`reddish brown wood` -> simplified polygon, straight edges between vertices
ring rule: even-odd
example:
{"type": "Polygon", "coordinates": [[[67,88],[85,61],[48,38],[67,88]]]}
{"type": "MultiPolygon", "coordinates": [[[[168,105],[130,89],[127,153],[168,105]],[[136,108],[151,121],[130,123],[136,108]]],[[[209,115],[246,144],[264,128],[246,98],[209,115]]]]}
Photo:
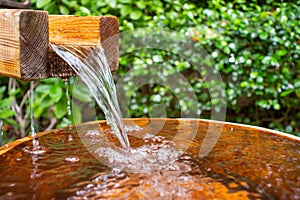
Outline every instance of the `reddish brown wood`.
{"type": "Polygon", "coordinates": [[[52,77],[59,77],[64,78],[77,75],[68,64],[53,51],[49,44],[50,43],[60,46],[65,46],[69,49],[75,49],[79,50],[86,49],[91,49],[98,45],[102,45],[108,60],[111,70],[116,70],[118,67],[118,21],[116,17],[110,16],[72,16],[50,15],[44,11],[21,10],[11,9],[0,10],[0,75],[12,77],[26,81],[42,79],[52,77]]]}

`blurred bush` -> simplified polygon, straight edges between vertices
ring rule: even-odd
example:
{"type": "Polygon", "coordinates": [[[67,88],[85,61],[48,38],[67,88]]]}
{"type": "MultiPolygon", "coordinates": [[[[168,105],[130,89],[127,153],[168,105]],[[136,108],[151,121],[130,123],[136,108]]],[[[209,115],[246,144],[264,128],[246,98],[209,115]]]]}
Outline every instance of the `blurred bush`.
{"type": "MultiPolygon", "coordinates": [[[[99,15],[113,15],[119,18],[121,32],[146,27],[157,27],[175,31],[182,34],[196,46],[202,47],[213,59],[213,67],[219,70],[225,83],[227,106],[226,121],[257,125],[278,130],[300,136],[300,4],[299,0],[289,2],[281,1],[237,0],[233,1],[215,0],[210,1],[180,0],[155,0],[151,1],[141,0],[98,0],[32,0],[33,8],[46,10],[52,14],[99,15]]],[[[156,49],[140,49],[120,56],[120,67],[115,76],[116,82],[131,69],[136,68],[137,75],[150,73],[146,65],[153,64],[163,66],[159,76],[175,73],[181,73],[191,85],[197,96],[201,118],[210,118],[212,104],[217,103],[218,99],[212,101],[213,97],[207,92],[212,85],[202,80],[204,75],[196,71],[193,65],[174,53],[156,49]]],[[[124,86],[125,93],[130,96],[130,115],[134,117],[151,116],[151,109],[157,104],[163,104],[166,109],[165,116],[170,117],[181,117],[182,108],[176,97],[181,91],[174,92],[169,88],[159,84],[147,84],[135,91],[130,87],[124,86]]],[[[59,110],[58,106],[64,107],[66,103],[58,103],[65,100],[64,83],[58,79],[51,79],[38,82],[36,92],[35,117],[40,119],[39,125],[44,128],[48,126],[51,119],[55,119],[58,126],[70,124],[67,113],[59,110]]],[[[12,111],[6,112],[13,97],[16,97],[18,102],[22,101],[28,83],[17,82],[18,87],[14,93],[6,89],[7,79],[2,78],[0,91],[2,99],[0,103],[1,107],[0,117],[4,119],[6,124],[20,125],[13,122],[16,113],[12,111]]]]}

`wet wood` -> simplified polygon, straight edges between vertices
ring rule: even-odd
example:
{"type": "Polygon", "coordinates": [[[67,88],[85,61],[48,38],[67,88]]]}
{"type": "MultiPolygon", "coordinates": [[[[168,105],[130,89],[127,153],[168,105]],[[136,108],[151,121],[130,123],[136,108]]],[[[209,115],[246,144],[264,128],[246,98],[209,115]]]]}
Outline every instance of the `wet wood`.
{"type": "Polygon", "coordinates": [[[49,15],[44,11],[21,10],[11,9],[0,10],[0,75],[12,77],[26,81],[42,79],[53,77],[59,77],[64,78],[77,75],[68,64],[53,51],[49,44],[50,43],[60,46],[66,46],[68,49],[77,48],[77,50],[86,49],[91,49],[98,45],[102,45],[108,60],[111,70],[116,70],[118,67],[118,21],[116,17],[108,16],[69,16],[49,15]]]}
{"type": "MultiPolygon", "coordinates": [[[[49,15],[49,39],[50,43],[60,46],[68,47],[66,48],[70,49],[75,48],[78,50],[82,49],[91,49],[96,46],[100,44],[103,46],[106,56],[110,65],[111,70],[116,70],[118,67],[118,21],[116,17],[108,16],[102,16],[98,17],[94,16],[87,16],[83,17],[77,16],[65,16],[49,15]]],[[[65,61],[61,58],[50,48],[49,55],[51,72],[50,77],[67,77],[77,75],[68,65],[65,61]]]]}
{"type": "Polygon", "coordinates": [[[17,10],[18,9],[2,9],[0,12],[0,74],[3,76],[8,76],[26,80],[30,80],[43,78],[45,74],[49,73],[47,54],[48,50],[48,16],[47,12],[43,11],[17,10]]]}
{"type": "MultiPolygon", "coordinates": [[[[126,161],[118,163],[107,161],[102,156],[98,156],[90,150],[111,146],[114,151],[119,145],[115,136],[111,132],[109,125],[104,121],[83,123],[71,128],[67,127],[38,134],[39,144],[47,150],[44,154],[29,154],[24,152],[24,148],[32,146],[31,137],[26,138],[17,142],[9,143],[9,151],[6,146],[0,147],[1,183],[0,199],[15,199],[22,195],[22,199],[32,199],[34,195],[42,199],[65,199],[74,195],[79,198],[88,196],[94,199],[139,199],[146,196],[150,199],[158,197],[164,192],[173,191],[172,196],[189,199],[292,199],[298,195],[299,181],[299,158],[300,138],[276,131],[263,128],[232,123],[195,119],[141,118],[137,119],[124,119],[124,123],[129,126],[139,125],[142,129],[127,131],[132,149],[154,147],[164,151],[157,151],[158,158],[168,159],[167,163],[159,159],[160,165],[165,165],[167,168],[157,168],[150,164],[151,173],[128,173],[126,167],[127,163],[134,164],[126,161]],[[222,131],[217,142],[212,150],[203,158],[198,154],[209,131],[217,131],[222,131]],[[178,148],[183,154],[174,162],[169,162],[169,153],[176,153],[178,148]],[[109,187],[110,182],[102,179],[108,176],[119,187],[109,187]],[[121,173],[112,173],[113,166],[122,167],[121,173]],[[110,145],[106,146],[102,143],[110,142],[116,146],[110,145]],[[91,130],[95,130],[95,134],[85,134],[91,130]],[[196,133],[195,137],[189,138],[192,132],[196,133]],[[107,190],[103,190],[99,185],[106,186],[107,190]],[[170,151],[174,144],[176,149],[170,151]],[[186,142],[190,144],[185,148],[186,142]],[[183,193],[177,191],[188,191],[183,193]]],[[[147,165],[150,163],[138,161],[137,165],[147,165]]],[[[106,155],[118,155],[114,153],[106,155]]],[[[155,158],[151,156],[151,160],[155,158]]]]}
{"type": "Polygon", "coordinates": [[[31,4],[30,5],[30,0],[26,0],[23,2],[18,2],[10,0],[0,0],[0,7],[6,8],[10,8],[21,9],[29,8],[31,4]]]}
{"type": "MultiPolygon", "coordinates": [[[[9,143],[2,146],[0,146],[0,155],[1,155],[9,151],[19,145],[27,141],[31,141],[33,139],[32,136],[28,136],[23,138],[22,138],[9,143]]],[[[50,133],[53,131],[45,131],[47,132],[43,132],[37,133],[36,138],[42,137],[42,136],[50,133]]]]}
{"type": "MultiPolygon", "coordinates": [[[[193,123],[199,124],[195,127],[199,129],[198,132],[209,134],[208,131],[211,130],[215,130],[214,127],[217,127],[218,132],[221,125],[221,132],[231,134],[235,137],[233,133],[234,129],[236,131],[238,130],[246,134],[250,132],[257,133],[263,135],[267,135],[290,141],[296,143],[300,143],[300,137],[278,131],[255,126],[248,125],[235,123],[226,122],[209,120],[203,119],[189,119],[187,120],[183,119],[161,118],[134,118],[126,119],[125,117],[124,121],[128,125],[132,126],[137,125],[143,127],[148,125],[152,122],[156,124],[156,129],[152,129],[151,131],[158,132],[164,127],[166,122],[173,123],[178,123],[183,129],[182,134],[177,134],[180,132],[175,132],[182,141],[186,139],[185,135],[187,129],[194,128],[193,123]]],[[[72,127],[72,129],[80,130],[82,132],[98,128],[99,128],[98,123],[102,124],[100,127],[104,129],[109,129],[109,127],[106,123],[106,120],[97,120],[99,121],[94,121],[82,123],[72,127]]],[[[32,140],[32,136],[28,136],[9,143],[0,147],[0,155],[1,155],[23,143],[32,140]]],[[[37,133],[36,139],[48,134],[53,134],[60,129],[54,129],[48,131],[37,133]]],[[[170,135],[174,134],[173,129],[169,129],[170,135]]],[[[131,146],[134,146],[135,141],[131,141],[131,146]]],[[[69,126],[59,130],[70,129],[69,126]]],[[[172,141],[176,140],[176,137],[172,136],[172,141]]],[[[206,140],[202,138],[201,140],[206,140]]],[[[200,144],[194,144],[199,145],[200,144]]]]}

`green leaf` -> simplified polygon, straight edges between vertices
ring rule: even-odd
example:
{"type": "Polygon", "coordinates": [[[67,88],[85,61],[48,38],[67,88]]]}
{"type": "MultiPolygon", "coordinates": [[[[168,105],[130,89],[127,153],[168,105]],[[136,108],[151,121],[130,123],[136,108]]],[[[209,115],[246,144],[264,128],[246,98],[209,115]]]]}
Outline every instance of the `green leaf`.
{"type": "Polygon", "coordinates": [[[10,107],[12,102],[14,98],[13,96],[6,98],[0,101],[0,108],[6,108],[10,107]]]}
{"type": "Polygon", "coordinates": [[[133,20],[137,20],[141,17],[143,13],[139,10],[135,9],[134,11],[130,13],[130,18],[133,20]]]}
{"type": "Polygon", "coordinates": [[[4,93],[6,90],[6,86],[1,86],[0,89],[0,94],[4,93]]]}
{"type": "Polygon", "coordinates": [[[280,95],[282,97],[284,97],[294,92],[296,90],[292,89],[287,90],[283,91],[280,95]]]}
{"type": "Polygon", "coordinates": [[[194,19],[194,13],[192,11],[188,11],[187,14],[187,15],[190,19],[194,19]]]}
{"type": "Polygon", "coordinates": [[[270,105],[267,100],[263,99],[259,99],[261,100],[256,101],[256,105],[257,105],[262,108],[267,109],[271,108],[270,107],[270,105]]]}
{"type": "Polygon", "coordinates": [[[78,6],[77,1],[73,0],[75,1],[65,0],[61,0],[63,3],[64,4],[68,7],[71,8],[76,8],[78,6]]]}
{"type": "Polygon", "coordinates": [[[300,89],[296,89],[295,92],[297,97],[300,98],[300,89]]]}
{"type": "Polygon", "coordinates": [[[51,86],[49,85],[42,84],[38,85],[35,89],[35,92],[40,93],[47,93],[48,94],[50,90],[51,86]]]}
{"type": "Polygon", "coordinates": [[[224,47],[224,52],[229,55],[230,53],[230,48],[227,46],[224,47]]]}
{"type": "Polygon", "coordinates": [[[130,6],[124,5],[123,7],[122,5],[120,12],[121,12],[121,16],[124,17],[128,15],[132,10],[132,7],[130,6]]]}
{"type": "Polygon", "coordinates": [[[68,7],[67,9],[64,5],[60,5],[59,8],[60,13],[64,15],[69,15],[69,12],[68,7]]]}
{"type": "Polygon", "coordinates": [[[108,5],[108,2],[102,1],[97,1],[96,6],[99,7],[104,7],[108,5]]]}
{"type": "Polygon", "coordinates": [[[91,0],[81,0],[81,4],[83,5],[87,5],[90,1],[91,0]]]}
{"type": "Polygon", "coordinates": [[[261,11],[260,15],[262,18],[266,18],[269,14],[269,12],[264,12],[266,11],[262,12],[261,11]]]}
{"type": "Polygon", "coordinates": [[[266,65],[270,63],[271,57],[269,56],[267,56],[263,58],[262,63],[266,65]]]}
{"type": "Polygon", "coordinates": [[[56,1],[55,3],[54,1],[46,5],[43,9],[48,11],[49,14],[60,14],[58,13],[58,9],[56,3],[56,1]]]}
{"type": "Polygon", "coordinates": [[[263,83],[263,77],[262,76],[258,76],[256,79],[256,82],[259,83],[263,83]]]}
{"type": "Polygon", "coordinates": [[[116,8],[117,6],[117,0],[108,0],[108,2],[111,7],[112,8],[116,8]]]}
{"type": "Polygon", "coordinates": [[[16,96],[19,92],[20,94],[20,89],[13,89],[9,91],[8,92],[9,96],[16,96]]]}
{"type": "Polygon", "coordinates": [[[290,69],[286,66],[285,65],[282,69],[282,72],[285,77],[289,79],[292,77],[292,73],[290,69]]]}
{"type": "Polygon", "coordinates": [[[91,13],[89,9],[83,6],[79,6],[81,7],[79,8],[81,12],[87,15],[90,15],[91,13]]]}
{"type": "Polygon", "coordinates": [[[72,122],[67,118],[63,118],[60,122],[56,127],[56,128],[60,128],[65,127],[69,125],[72,125],[72,122]]]}
{"type": "Polygon", "coordinates": [[[62,100],[55,104],[53,108],[54,114],[56,118],[60,119],[66,115],[67,113],[67,103],[63,98],[62,100]]]}
{"type": "MultiPolygon", "coordinates": [[[[119,3],[124,4],[132,4],[133,3],[132,0],[119,0],[119,3]]],[[[133,7],[133,5],[130,6],[133,7]]]]}
{"type": "Polygon", "coordinates": [[[17,125],[17,122],[13,119],[5,119],[5,122],[12,125],[17,125]]]}
{"type": "Polygon", "coordinates": [[[221,100],[219,99],[221,98],[213,98],[215,99],[211,99],[211,104],[214,105],[218,104],[221,100]]]}
{"type": "MultiPolygon", "coordinates": [[[[35,105],[34,108],[34,110],[33,108],[35,118],[38,118],[45,113],[45,109],[46,110],[50,107],[53,102],[51,98],[50,100],[49,96],[48,98],[43,99],[41,103],[41,104],[36,107],[35,105]]],[[[47,115],[49,115],[48,112],[47,115]]]]}
{"type": "Polygon", "coordinates": [[[255,79],[258,75],[259,73],[256,71],[254,71],[250,73],[250,77],[253,79],[255,79]]]}
{"type": "Polygon", "coordinates": [[[0,110],[0,119],[3,119],[11,117],[15,115],[15,112],[11,110],[0,110]]]}
{"type": "Polygon", "coordinates": [[[74,103],[72,107],[72,111],[74,122],[77,124],[82,122],[82,117],[81,106],[78,105],[74,103]]]}
{"type": "Polygon", "coordinates": [[[249,84],[247,81],[246,81],[244,81],[240,83],[240,87],[244,88],[250,85],[249,84]]]}
{"type": "Polygon", "coordinates": [[[289,52],[287,50],[283,49],[281,50],[276,51],[276,55],[280,56],[284,56],[289,52]]]}
{"type": "Polygon", "coordinates": [[[274,109],[276,110],[280,110],[281,107],[279,103],[275,103],[273,106],[274,109]]]}
{"type": "Polygon", "coordinates": [[[51,2],[51,0],[37,0],[36,4],[37,8],[42,8],[51,2]]]}
{"type": "Polygon", "coordinates": [[[267,32],[260,32],[259,34],[259,38],[262,40],[266,40],[268,37],[268,36],[267,32]]]}
{"type": "Polygon", "coordinates": [[[136,4],[138,8],[143,9],[146,7],[146,3],[142,0],[143,1],[137,1],[136,4]]]}
{"type": "Polygon", "coordinates": [[[57,102],[60,100],[63,94],[63,92],[61,87],[57,85],[53,85],[50,89],[49,96],[50,96],[52,101],[57,102]]]}
{"type": "Polygon", "coordinates": [[[92,100],[90,92],[88,88],[86,87],[75,87],[73,90],[72,94],[73,98],[75,98],[83,102],[92,102],[92,100]]]}
{"type": "Polygon", "coordinates": [[[294,81],[294,87],[296,88],[300,88],[300,78],[296,79],[294,79],[293,83],[294,81]]]}

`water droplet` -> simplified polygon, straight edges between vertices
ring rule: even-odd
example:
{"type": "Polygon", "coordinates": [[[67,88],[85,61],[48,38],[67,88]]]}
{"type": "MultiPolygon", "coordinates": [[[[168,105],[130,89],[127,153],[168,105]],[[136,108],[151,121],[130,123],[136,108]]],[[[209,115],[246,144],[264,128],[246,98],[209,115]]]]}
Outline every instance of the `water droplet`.
{"type": "Polygon", "coordinates": [[[67,114],[69,118],[72,114],[71,109],[71,101],[69,93],[69,84],[68,79],[64,79],[66,91],[67,103],[67,114]]]}
{"type": "Polygon", "coordinates": [[[46,151],[45,147],[41,146],[37,146],[32,148],[32,147],[27,146],[23,148],[23,150],[25,153],[37,155],[38,154],[42,154],[46,152],[46,151]]]}
{"type": "Polygon", "coordinates": [[[68,137],[68,141],[73,141],[73,138],[71,134],[69,134],[68,137]]]}
{"type": "Polygon", "coordinates": [[[65,161],[72,163],[75,163],[80,161],[80,158],[77,156],[67,156],[69,157],[65,158],[65,161]]]}
{"type": "Polygon", "coordinates": [[[140,127],[141,126],[135,125],[131,126],[127,125],[124,127],[124,131],[127,132],[140,131],[144,129],[140,127]]]}
{"type": "MultiPolygon", "coordinates": [[[[88,130],[85,134],[85,136],[91,137],[95,136],[99,136],[100,134],[98,130],[88,130]]],[[[105,132],[110,130],[106,129],[105,132]]]]}

